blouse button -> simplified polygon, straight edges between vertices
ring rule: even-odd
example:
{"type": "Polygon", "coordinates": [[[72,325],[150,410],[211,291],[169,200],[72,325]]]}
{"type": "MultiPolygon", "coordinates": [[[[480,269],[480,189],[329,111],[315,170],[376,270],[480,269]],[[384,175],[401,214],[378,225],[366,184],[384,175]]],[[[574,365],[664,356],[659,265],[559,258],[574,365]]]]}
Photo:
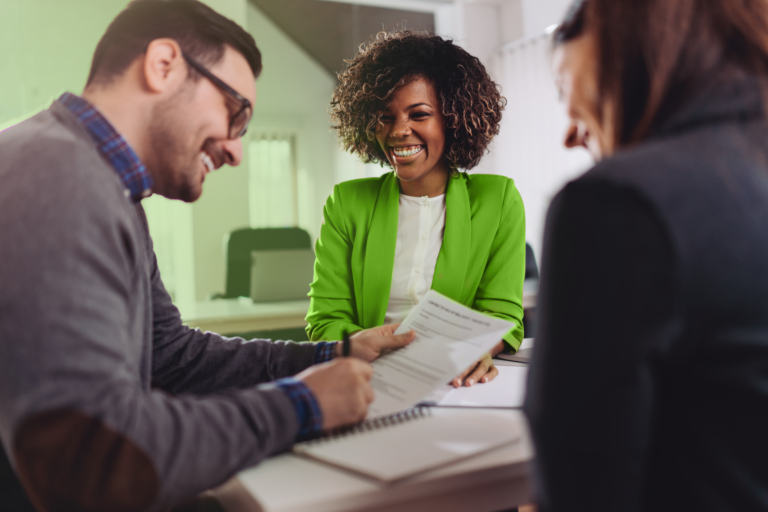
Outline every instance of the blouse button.
{"type": "Polygon", "coordinates": [[[425,234],[426,235],[422,235],[421,239],[423,240],[427,240],[428,236],[425,234]]]}
{"type": "Polygon", "coordinates": [[[419,274],[421,271],[421,269],[420,268],[416,268],[415,271],[415,273],[419,274]]]}

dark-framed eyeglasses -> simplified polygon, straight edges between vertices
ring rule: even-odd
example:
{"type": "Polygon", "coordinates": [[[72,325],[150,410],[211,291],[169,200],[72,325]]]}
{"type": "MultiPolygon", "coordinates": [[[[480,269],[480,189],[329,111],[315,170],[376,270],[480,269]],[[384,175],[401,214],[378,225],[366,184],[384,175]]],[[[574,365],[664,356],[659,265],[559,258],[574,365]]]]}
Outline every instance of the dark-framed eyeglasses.
{"type": "Polygon", "coordinates": [[[189,65],[208,79],[217,87],[227,95],[239,103],[240,107],[235,114],[231,116],[229,126],[229,131],[228,135],[229,139],[235,139],[243,137],[247,130],[252,114],[252,106],[249,100],[244,97],[223,81],[217,77],[202,65],[189,56],[182,52],[182,56],[189,65]]]}

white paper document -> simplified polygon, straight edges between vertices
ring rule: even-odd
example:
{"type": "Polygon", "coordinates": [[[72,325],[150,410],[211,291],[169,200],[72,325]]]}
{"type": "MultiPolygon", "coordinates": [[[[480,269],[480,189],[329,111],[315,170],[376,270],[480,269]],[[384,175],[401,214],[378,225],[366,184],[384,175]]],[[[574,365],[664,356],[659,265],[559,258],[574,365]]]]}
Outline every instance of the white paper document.
{"type": "Polygon", "coordinates": [[[472,386],[455,388],[449,385],[442,386],[423,399],[422,404],[455,407],[504,408],[517,408],[522,407],[525,396],[528,368],[520,366],[497,366],[499,373],[496,378],[487,383],[478,383],[472,386]]]}
{"type": "Polygon", "coordinates": [[[372,363],[374,373],[371,382],[375,397],[369,408],[368,418],[390,414],[412,406],[463,371],[499,342],[504,334],[514,327],[514,322],[494,318],[468,308],[431,289],[399,327],[395,334],[405,333],[412,329],[416,332],[416,337],[411,344],[380,357],[372,363]]]}

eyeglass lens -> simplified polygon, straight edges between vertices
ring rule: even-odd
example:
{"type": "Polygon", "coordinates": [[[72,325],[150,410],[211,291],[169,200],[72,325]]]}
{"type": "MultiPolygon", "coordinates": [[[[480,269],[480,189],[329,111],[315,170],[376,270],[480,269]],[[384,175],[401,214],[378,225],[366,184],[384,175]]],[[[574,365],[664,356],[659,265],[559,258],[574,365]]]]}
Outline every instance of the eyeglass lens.
{"type": "Polygon", "coordinates": [[[251,115],[251,107],[247,106],[239,110],[231,120],[229,134],[230,139],[240,138],[246,134],[251,115]]]}

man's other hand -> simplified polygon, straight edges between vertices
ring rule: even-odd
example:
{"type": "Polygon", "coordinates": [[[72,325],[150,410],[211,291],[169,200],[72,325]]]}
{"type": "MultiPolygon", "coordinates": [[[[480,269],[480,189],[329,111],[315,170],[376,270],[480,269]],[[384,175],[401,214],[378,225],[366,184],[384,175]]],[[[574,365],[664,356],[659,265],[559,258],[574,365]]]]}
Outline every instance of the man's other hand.
{"type": "Polygon", "coordinates": [[[312,366],[295,377],[300,380],[312,391],[323,414],[323,429],[330,429],[340,426],[361,421],[365,418],[369,404],[373,401],[374,395],[370,385],[370,381],[373,371],[369,364],[358,359],[352,358],[342,358],[330,362],[312,366]]]}
{"type": "MultiPolygon", "coordinates": [[[[390,324],[357,332],[350,338],[351,346],[351,356],[370,362],[374,360],[381,355],[384,350],[389,349],[396,349],[407,345],[412,342],[415,337],[415,332],[412,330],[404,334],[396,335],[393,332],[398,328],[400,324],[390,324]]],[[[336,347],[336,356],[341,357],[342,343],[338,343],[336,347]]]]}

